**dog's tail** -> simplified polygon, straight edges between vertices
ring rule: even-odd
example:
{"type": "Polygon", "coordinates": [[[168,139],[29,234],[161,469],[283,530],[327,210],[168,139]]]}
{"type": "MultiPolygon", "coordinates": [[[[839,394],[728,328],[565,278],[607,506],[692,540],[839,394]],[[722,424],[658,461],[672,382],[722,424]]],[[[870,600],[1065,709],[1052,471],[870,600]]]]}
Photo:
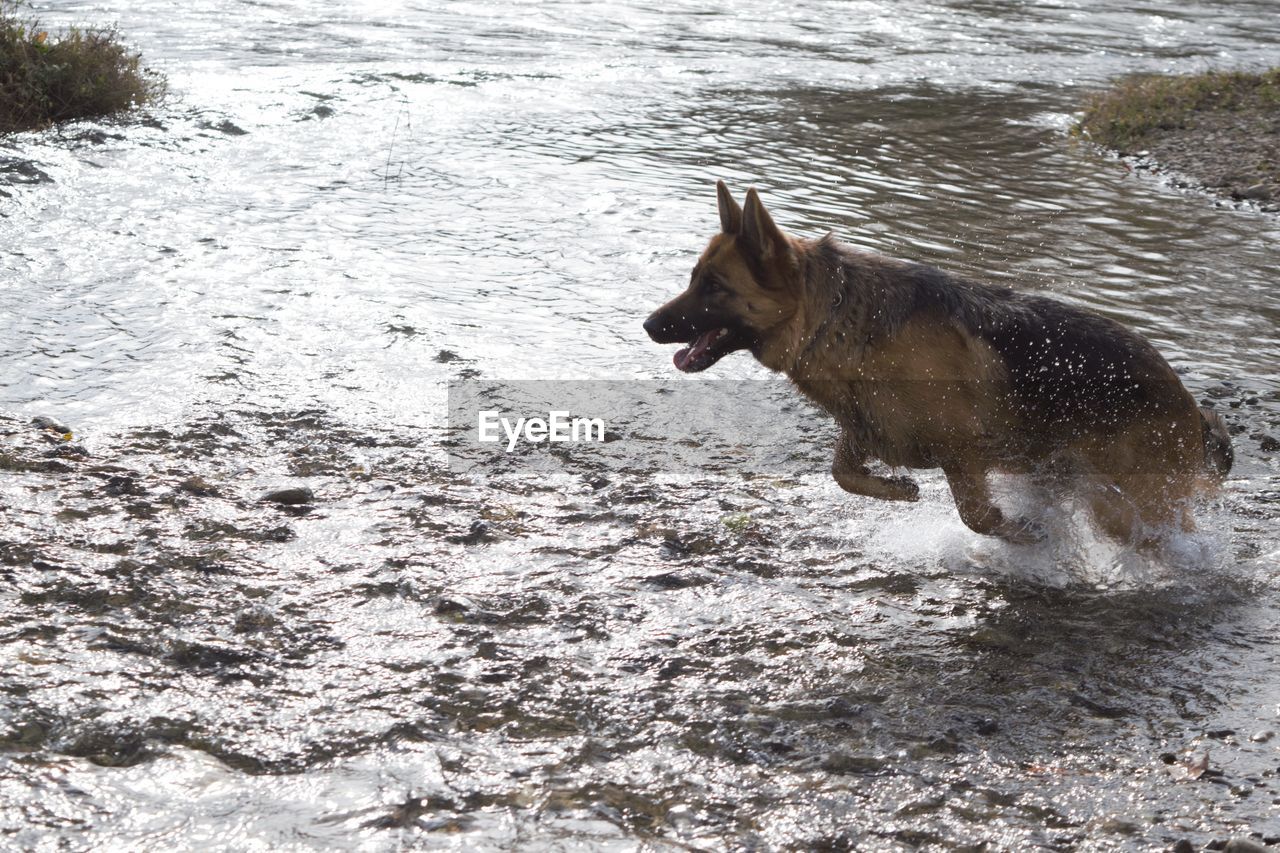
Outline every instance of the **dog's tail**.
{"type": "Polygon", "coordinates": [[[1229,473],[1233,464],[1234,458],[1230,437],[1225,421],[1217,412],[1209,408],[1200,407],[1206,471],[1220,484],[1229,473]]]}

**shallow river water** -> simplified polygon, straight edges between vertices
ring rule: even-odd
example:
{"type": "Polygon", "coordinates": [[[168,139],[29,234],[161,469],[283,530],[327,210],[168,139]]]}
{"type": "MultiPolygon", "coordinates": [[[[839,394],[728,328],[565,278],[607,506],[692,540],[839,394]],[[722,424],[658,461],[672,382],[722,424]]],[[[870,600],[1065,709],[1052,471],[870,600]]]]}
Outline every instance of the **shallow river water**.
{"type": "Polygon", "coordinates": [[[1073,141],[1067,131],[1084,94],[1119,73],[1275,64],[1280,45],[1275,3],[765,2],[637,4],[225,2],[37,3],[47,24],[115,21],[172,84],[169,100],[125,122],[87,123],[0,139],[0,703],[0,849],[515,849],[1139,850],[1280,840],[1280,460],[1265,437],[1280,437],[1280,220],[1209,199],[1073,141]],[[714,179],[759,187],[781,227],[1052,294],[1126,321],[1155,342],[1195,393],[1228,414],[1238,461],[1221,499],[1201,510],[1201,528],[1152,561],[1098,542],[1068,507],[1057,510],[1051,544],[1030,549],[993,544],[964,530],[937,474],[924,471],[919,505],[882,505],[843,494],[827,475],[832,428],[744,354],[684,381],[639,323],[684,285],[697,252],[716,228],[714,179]],[[516,380],[607,380],[664,394],[655,380],[695,383],[745,440],[653,422],[622,437],[630,459],[573,464],[550,453],[449,459],[449,387],[516,380]],[[266,491],[301,485],[314,495],[299,505],[260,501],[266,491]],[[791,417],[759,455],[741,447],[791,417]]]}

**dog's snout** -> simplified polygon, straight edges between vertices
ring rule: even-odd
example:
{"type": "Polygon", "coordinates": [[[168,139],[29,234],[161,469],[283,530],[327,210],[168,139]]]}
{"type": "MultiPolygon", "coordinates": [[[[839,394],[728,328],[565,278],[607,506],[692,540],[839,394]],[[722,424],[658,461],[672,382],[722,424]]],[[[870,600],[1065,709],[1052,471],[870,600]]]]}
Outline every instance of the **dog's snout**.
{"type": "Polygon", "coordinates": [[[652,340],[659,343],[663,343],[662,336],[667,324],[660,312],[656,312],[647,318],[643,325],[646,332],[652,340]]]}

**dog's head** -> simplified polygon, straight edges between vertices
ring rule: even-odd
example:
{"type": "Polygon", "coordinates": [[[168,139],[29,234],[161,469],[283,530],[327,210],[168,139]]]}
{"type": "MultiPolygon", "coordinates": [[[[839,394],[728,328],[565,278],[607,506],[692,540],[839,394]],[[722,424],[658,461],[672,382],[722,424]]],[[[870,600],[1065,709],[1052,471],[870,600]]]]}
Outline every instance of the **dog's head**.
{"type": "Polygon", "coordinates": [[[694,268],[687,290],[654,312],[643,325],[654,342],[689,344],[674,355],[675,367],[684,372],[701,372],[735,350],[750,349],[759,357],[761,347],[796,311],[800,286],[795,244],[775,225],[754,188],[748,190],[743,207],[738,206],[722,180],[717,185],[721,232],[712,238],[694,268]]]}

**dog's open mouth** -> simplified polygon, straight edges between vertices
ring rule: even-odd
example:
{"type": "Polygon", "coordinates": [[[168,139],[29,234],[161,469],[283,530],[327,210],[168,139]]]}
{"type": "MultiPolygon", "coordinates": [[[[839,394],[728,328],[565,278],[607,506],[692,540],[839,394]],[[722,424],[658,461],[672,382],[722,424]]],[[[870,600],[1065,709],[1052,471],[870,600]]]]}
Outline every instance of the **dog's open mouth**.
{"type": "Polygon", "coordinates": [[[716,328],[701,334],[689,345],[676,352],[673,359],[675,367],[683,372],[698,372],[706,369],[726,355],[739,347],[736,343],[737,337],[729,328],[716,328]]]}

